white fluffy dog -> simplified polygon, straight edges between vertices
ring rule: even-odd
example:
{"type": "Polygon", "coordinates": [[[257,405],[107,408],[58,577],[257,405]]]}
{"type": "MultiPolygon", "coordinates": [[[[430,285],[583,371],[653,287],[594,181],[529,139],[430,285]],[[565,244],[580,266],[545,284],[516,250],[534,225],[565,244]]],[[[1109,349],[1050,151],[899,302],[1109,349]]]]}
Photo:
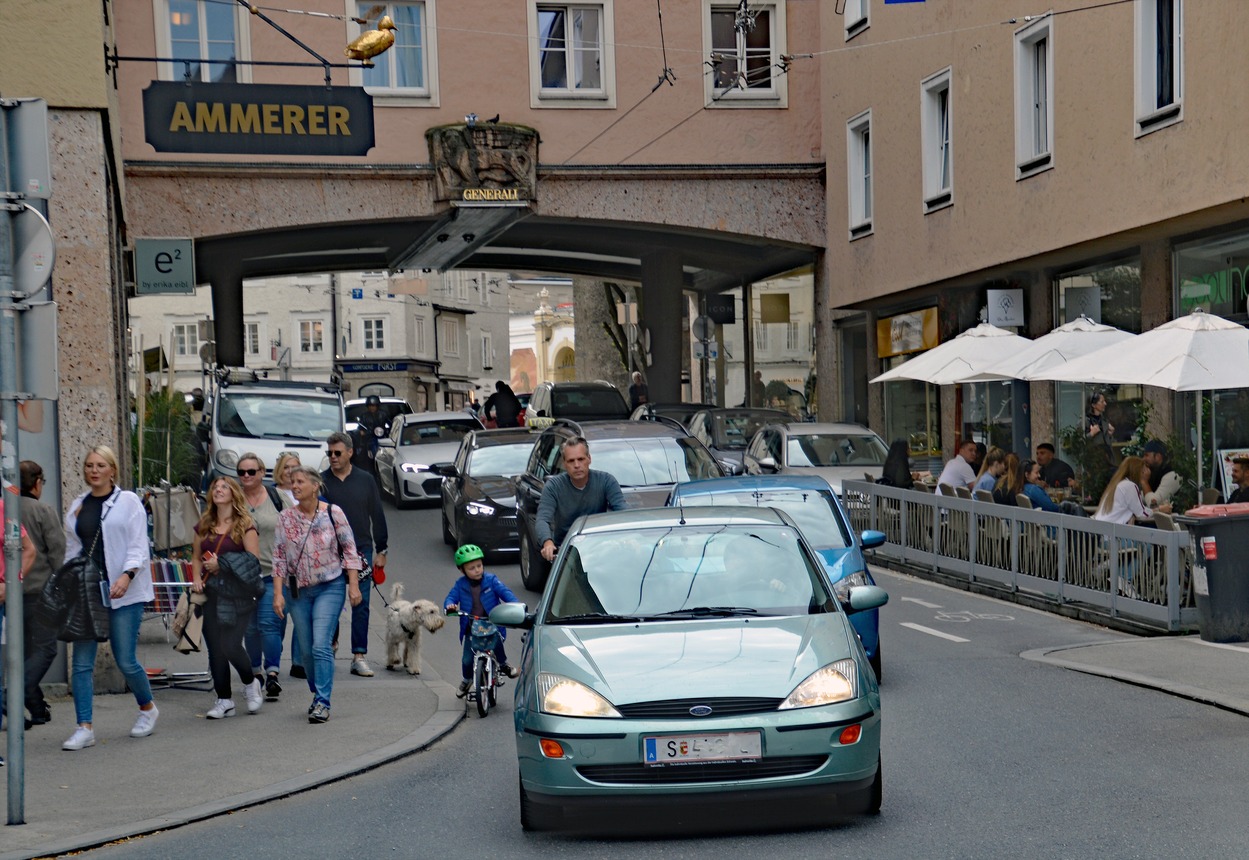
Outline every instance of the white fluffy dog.
{"type": "Polygon", "coordinates": [[[423,600],[408,601],[402,599],[403,585],[397,582],[392,586],[390,602],[387,613],[387,670],[397,670],[402,665],[410,675],[420,675],[420,646],[422,629],[434,633],[444,626],[445,620],[439,607],[431,601],[423,600]]]}

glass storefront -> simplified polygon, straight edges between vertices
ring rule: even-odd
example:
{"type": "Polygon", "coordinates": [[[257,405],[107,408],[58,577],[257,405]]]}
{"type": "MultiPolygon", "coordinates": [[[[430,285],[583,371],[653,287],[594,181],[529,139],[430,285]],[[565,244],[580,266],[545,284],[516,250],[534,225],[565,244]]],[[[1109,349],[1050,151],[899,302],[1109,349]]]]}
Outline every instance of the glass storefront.
{"type": "MultiPolygon", "coordinates": [[[[897,380],[884,383],[885,423],[885,441],[890,444],[899,438],[907,442],[913,469],[922,470],[940,469],[941,457],[939,387],[922,382],[910,380],[897,380]]],[[[883,363],[883,370],[891,369],[901,363],[901,356],[883,363]]]]}
{"type": "MultiPolygon", "coordinates": [[[[1012,380],[998,382],[976,383],[966,383],[962,385],[962,425],[959,430],[959,439],[969,439],[985,445],[986,449],[996,446],[1008,452],[1015,451],[1014,432],[1015,401],[1013,396],[1016,390],[1012,380]]],[[[1021,458],[1028,458],[1028,453],[1017,451],[1021,458]]]]}

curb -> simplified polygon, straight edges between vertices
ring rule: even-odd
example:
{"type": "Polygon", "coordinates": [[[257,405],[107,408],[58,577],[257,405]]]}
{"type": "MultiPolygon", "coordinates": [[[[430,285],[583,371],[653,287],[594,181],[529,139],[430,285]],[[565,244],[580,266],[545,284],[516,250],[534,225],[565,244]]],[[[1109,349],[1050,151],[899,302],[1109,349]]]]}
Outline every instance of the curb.
{"type": "Polygon", "coordinates": [[[41,845],[34,854],[27,851],[0,854],[0,860],[26,860],[92,849],[112,842],[172,829],[209,818],[291,796],[317,787],[346,779],[427,749],[451,732],[467,715],[465,702],[455,697],[455,687],[441,680],[424,682],[437,696],[438,706],[433,716],[402,739],[350,760],[262,788],[185,809],[167,816],[131,822],[117,827],[93,831],[70,839],[41,845]]]}
{"type": "Polygon", "coordinates": [[[1099,646],[1106,643],[1092,643],[1088,644],[1028,650],[1020,654],[1021,658],[1031,661],[1055,666],[1091,675],[1103,677],[1140,687],[1151,689],[1249,717],[1249,700],[1225,695],[1202,688],[1195,687],[1135,672],[1115,670],[1051,656],[1058,653],[1099,646]]]}

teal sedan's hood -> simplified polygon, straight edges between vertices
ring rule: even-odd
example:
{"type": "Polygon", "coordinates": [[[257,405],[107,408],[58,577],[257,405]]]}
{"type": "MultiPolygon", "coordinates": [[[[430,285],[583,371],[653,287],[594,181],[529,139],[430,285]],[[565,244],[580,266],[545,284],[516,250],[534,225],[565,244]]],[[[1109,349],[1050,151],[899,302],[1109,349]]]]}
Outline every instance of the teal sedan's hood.
{"type": "Polygon", "coordinates": [[[544,625],[538,629],[538,669],[573,678],[594,688],[614,704],[694,697],[747,696],[783,698],[816,669],[853,654],[844,617],[839,612],[799,617],[660,622],[619,625],[577,626],[544,625]]]}

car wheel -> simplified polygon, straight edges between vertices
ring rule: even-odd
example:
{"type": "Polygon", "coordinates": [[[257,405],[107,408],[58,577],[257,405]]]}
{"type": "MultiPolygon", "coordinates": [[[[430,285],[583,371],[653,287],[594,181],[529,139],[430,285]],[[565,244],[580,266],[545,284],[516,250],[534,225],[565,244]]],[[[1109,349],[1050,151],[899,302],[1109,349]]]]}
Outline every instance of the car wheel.
{"type": "Polygon", "coordinates": [[[552,829],[551,822],[541,813],[537,809],[528,796],[518,775],[521,826],[524,831],[535,832],[552,829]]]}
{"type": "Polygon", "coordinates": [[[442,520],[442,535],[445,546],[456,546],[456,540],[450,529],[448,520],[444,509],[441,520],[442,520]]]}
{"type": "Polygon", "coordinates": [[[520,562],[522,582],[528,590],[540,593],[544,586],[547,574],[545,561],[538,552],[534,550],[532,542],[526,530],[522,527],[520,537],[520,562]]]}
{"type": "Polygon", "coordinates": [[[881,762],[878,755],[878,765],[873,783],[869,790],[865,813],[869,815],[878,815],[881,811],[883,800],[883,780],[881,762]]]}
{"type": "Polygon", "coordinates": [[[881,646],[878,641],[875,655],[869,658],[869,662],[876,676],[878,684],[883,680],[882,667],[881,646]]]}

